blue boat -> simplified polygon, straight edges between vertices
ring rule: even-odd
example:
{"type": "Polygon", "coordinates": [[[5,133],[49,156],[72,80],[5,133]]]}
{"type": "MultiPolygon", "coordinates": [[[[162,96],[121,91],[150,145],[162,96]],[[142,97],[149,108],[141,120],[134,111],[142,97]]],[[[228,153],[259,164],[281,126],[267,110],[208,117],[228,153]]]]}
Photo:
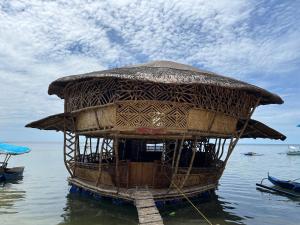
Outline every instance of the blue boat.
{"type": "Polygon", "coordinates": [[[268,180],[273,184],[279,187],[295,191],[296,192],[300,192],[300,183],[293,181],[285,180],[281,180],[276,178],[269,175],[268,176],[268,180]]]}
{"type": "Polygon", "coordinates": [[[7,181],[11,181],[19,179],[21,179],[23,176],[24,167],[17,167],[9,168],[7,167],[8,161],[11,157],[11,156],[24,154],[30,152],[30,150],[28,147],[18,146],[13,145],[4,143],[0,143],[0,155],[3,155],[4,157],[3,161],[0,162],[0,182],[7,181]]]}

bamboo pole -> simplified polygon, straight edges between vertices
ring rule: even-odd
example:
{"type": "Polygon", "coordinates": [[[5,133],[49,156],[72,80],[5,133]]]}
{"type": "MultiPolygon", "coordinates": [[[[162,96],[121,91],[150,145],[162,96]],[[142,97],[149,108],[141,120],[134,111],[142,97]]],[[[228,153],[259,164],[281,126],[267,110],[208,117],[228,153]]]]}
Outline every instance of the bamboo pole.
{"type": "Polygon", "coordinates": [[[95,117],[97,123],[98,129],[101,129],[100,123],[96,109],[92,110],[94,111],[95,117]]]}
{"type": "Polygon", "coordinates": [[[88,159],[90,163],[91,161],[92,163],[93,158],[92,149],[92,140],[91,142],[92,138],[90,136],[89,141],[89,147],[90,153],[88,158],[90,159],[88,159]]]}
{"type": "Polygon", "coordinates": [[[99,146],[100,138],[97,138],[96,151],[95,153],[98,154],[99,152],[99,146]]]}
{"type": "Polygon", "coordinates": [[[98,177],[96,182],[96,186],[98,186],[100,181],[101,181],[102,169],[102,156],[104,148],[104,140],[106,139],[102,138],[101,148],[99,158],[99,162],[98,177]]]}
{"type": "Polygon", "coordinates": [[[238,141],[243,134],[248,124],[250,119],[254,112],[256,108],[259,104],[261,99],[261,97],[259,97],[256,102],[255,104],[249,113],[245,123],[244,124],[243,128],[241,129],[237,135],[237,136],[230,144],[228,148],[228,152],[226,157],[224,161],[225,166],[236,145],[238,141]]]}
{"type": "MultiPolygon", "coordinates": [[[[77,162],[76,164],[78,156],[79,141],[79,137],[76,133],[75,135],[75,145],[74,160],[74,164],[73,175],[75,176],[76,169],[77,167],[77,162]]],[[[80,155],[80,152],[79,153],[80,155]]]]}
{"type": "Polygon", "coordinates": [[[219,153],[221,146],[221,138],[219,138],[218,141],[218,146],[217,150],[214,155],[215,155],[215,158],[218,158],[219,153]]]}
{"type": "Polygon", "coordinates": [[[196,140],[195,138],[193,145],[193,151],[191,159],[190,164],[187,171],[183,181],[181,185],[180,184],[180,189],[184,187],[184,185],[190,174],[193,164],[196,153],[197,138],[196,140]]]}
{"type": "Polygon", "coordinates": [[[115,168],[116,178],[117,190],[119,191],[120,184],[119,171],[119,150],[118,152],[119,141],[118,137],[115,137],[114,139],[113,146],[115,154],[115,168]]]}
{"type": "Polygon", "coordinates": [[[228,139],[224,139],[222,146],[221,153],[222,154],[218,155],[218,159],[220,160],[222,158],[224,151],[225,144],[227,140],[228,139]]]}
{"type": "Polygon", "coordinates": [[[172,166],[171,169],[172,167],[172,171],[174,167],[176,154],[178,145],[178,139],[176,139],[174,150],[173,155],[172,162],[172,166]]]}
{"type": "Polygon", "coordinates": [[[87,149],[88,142],[88,138],[86,136],[84,149],[83,158],[83,162],[84,162],[87,149]]]}
{"type": "Polygon", "coordinates": [[[175,167],[175,170],[172,175],[171,182],[169,188],[169,190],[167,191],[169,191],[172,185],[174,179],[178,171],[179,162],[180,160],[183,147],[183,145],[185,138],[185,132],[182,138],[178,154],[175,167]]]}

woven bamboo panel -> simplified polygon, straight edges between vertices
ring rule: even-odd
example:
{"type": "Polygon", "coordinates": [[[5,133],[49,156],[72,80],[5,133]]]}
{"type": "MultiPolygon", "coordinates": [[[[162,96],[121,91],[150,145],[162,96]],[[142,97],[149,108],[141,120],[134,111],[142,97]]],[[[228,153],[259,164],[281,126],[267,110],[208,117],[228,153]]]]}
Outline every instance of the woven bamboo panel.
{"type": "Polygon", "coordinates": [[[188,110],[192,107],[190,104],[166,103],[158,101],[125,101],[123,102],[118,102],[116,123],[117,127],[124,128],[137,128],[141,127],[154,128],[165,128],[176,129],[187,128],[187,120],[188,110]]]}
{"type": "Polygon", "coordinates": [[[76,124],[76,126],[77,130],[98,129],[103,129],[107,127],[113,127],[116,123],[116,106],[112,105],[95,109],[89,109],[79,113],[77,117],[76,124]]]}
{"type": "Polygon", "coordinates": [[[138,100],[145,100],[164,101],[180,103],[188,103],[193,105],[194,107],[219,112],[228,115],[243,118],[247,116],[250,110],[254,105],[256,98],[244,91],[222,87],[196,84],[184,84],[178,85],[147,82],[140,82],[132,80],[109,78],[103,78],[101,79],[78,82],[66,88],[64,96],[66,101],[66,107],[68,112],[77,110],[93,106],[103,105],[117,101],[138,100]]]}
{"type": "Polygon", "coordinates": [[[207,110],[196,109],[192,109],[189,111],[188,120],[188,127],[191,129],[198,130],[196,129],[208,131],[207,130],[209,129],[209,126],[212,121],[214,116],[214,112],[207,111],[207,110]]]}
{"type": "Polygon", "coordinates": [[[210,131],[215,133],[230,134],[231,134],[236,131],[236,125],[238,120],[236,118],[218,113],[213,123],[210,131]]]}
{"type": "Polygon", "coordinates": [[[188,128],[193,130],[208,131],[216,133],[228,134],[232,134],[236,129],[237,119],[234,117],[225,115],[221,113],[217,113],[205,110],[192,108],[189,112],[188,117],[188,128]]]}
{"type": "Polygon", "coordinates": [[[114,127],[116,129],[133,131],[139,128],[162,129],[167,132],[169,130],[177,130],[184,129],[197,130],[205,132],[209,132],[227,134],[231,134],[235,132],[237,120],[235,117],[226,115],[206,110],[194,108],[192,104],[171,102],[152,101],[140,100],[128,100],[126,101],[119,101],[112,105],[92,109],[88,109],[78,113],[76,121],[76,129],[80,131],[91,130],[96,130],[114,127]]]}

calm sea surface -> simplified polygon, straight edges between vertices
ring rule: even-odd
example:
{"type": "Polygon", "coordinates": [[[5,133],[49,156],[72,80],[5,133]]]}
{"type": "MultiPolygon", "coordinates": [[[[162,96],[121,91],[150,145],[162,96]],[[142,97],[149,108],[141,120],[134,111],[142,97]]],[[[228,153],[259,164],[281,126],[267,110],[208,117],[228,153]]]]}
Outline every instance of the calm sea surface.
{"type": "MultiPolygon", "coordinates": [[[[10,165],[25,165],[24,179],[17,183],[0,185],[0,225],[82,225],[137,224],[137,215],[134,206],[117,206],[108,201],[97,201],[86,197],[74,196],[69,196],[69,188],[66,181],[68,175],[63,163],[62,143],[23,144],[32,148],[32,152],[26,155],[14,157],[10,165]]],[[[282,145],[239,145],[235,150],[220,181],[220,185],[215,198],[201,203],[196,203],[202,212],[215,224],[264,224],[293,225],[300,224],[300,199],[292,198],[267,192],[263,192],[256,189],[255,183],[260,181],[268,172],[281,178],[295,179],[300,177],[300,156],[288,156],[284,154],[277,154],[286,151],[288,146],[282,145]],[[254,151],[265,155],[249,157],[240,154],[248,151],[254,151]]],[[[175,207],[171,205],[160,211],[166,225],[178,225],[205,224],[201,217],[188,205],[179,205],[175,207]]]]}

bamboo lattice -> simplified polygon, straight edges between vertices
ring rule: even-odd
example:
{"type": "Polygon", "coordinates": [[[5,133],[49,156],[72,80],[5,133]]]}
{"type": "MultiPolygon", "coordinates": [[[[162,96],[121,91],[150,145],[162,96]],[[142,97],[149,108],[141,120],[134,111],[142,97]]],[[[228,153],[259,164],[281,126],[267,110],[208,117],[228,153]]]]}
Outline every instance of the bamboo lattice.
{"type": "Polygon", "coordinates": [[[66,88],[65,93],[65,97],[67,105],[67,111],[70,112],[89,107],[104,105],[118,101],[135,100],[151,100],[192,104],[194,107],[222,113],[239,118],[246,118],[250,110],[254,105],[256,97],[241,90],[232,89],[215,86],[191,84],[183,84],[179,85],[147,82],[141,82],[130,80],[111,78],[100,78],[102,79],[78,82],[66,88]]]}

